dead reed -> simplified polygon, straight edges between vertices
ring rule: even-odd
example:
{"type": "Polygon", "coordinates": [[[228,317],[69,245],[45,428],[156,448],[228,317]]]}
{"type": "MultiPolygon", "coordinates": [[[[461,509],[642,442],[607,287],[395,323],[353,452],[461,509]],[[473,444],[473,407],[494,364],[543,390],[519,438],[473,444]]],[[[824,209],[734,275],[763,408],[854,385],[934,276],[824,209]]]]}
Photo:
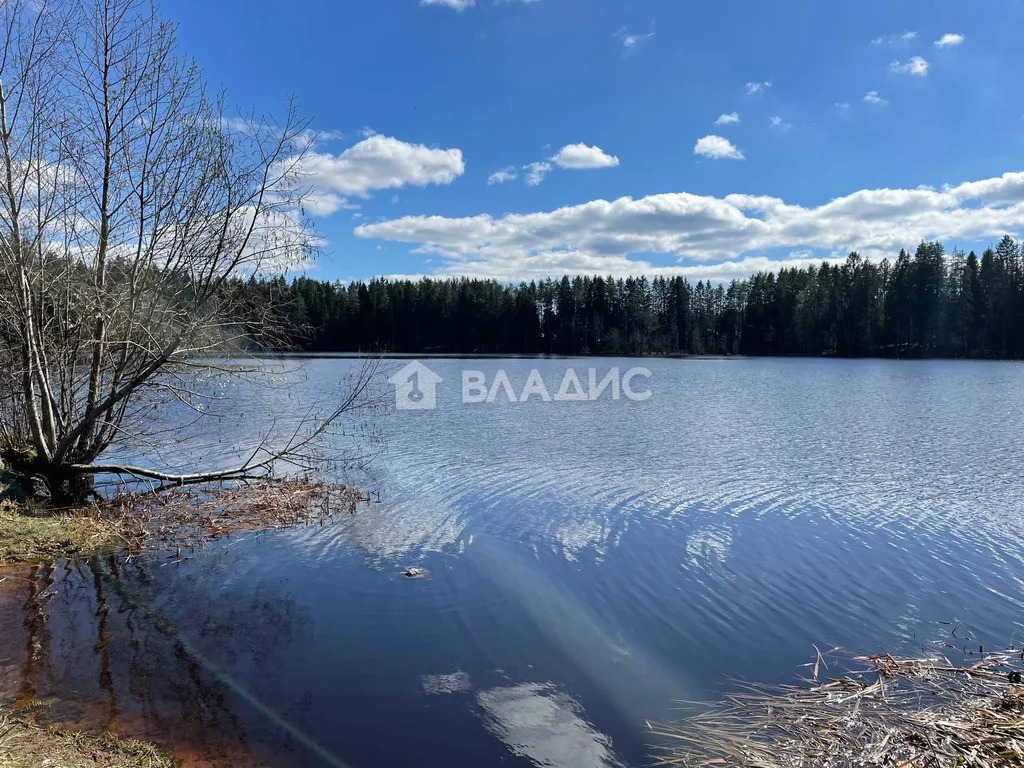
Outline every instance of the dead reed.
{"type": "Polygon", "coordinates": [[[649,725],[652,732],[663,740],[656,748],[657,766],[730,766],[750,768],[878,766],[888,768],[1000,768],[1024,765],[1024,653],[1017,650],[986,652],[981,648],[957,664],[940,655],[931,658],[901,659],[885,654],[852,658],[858,668],[841,677],[823,680],[819,677],[823,664],[820,654],[812,666],[812,677],[801,684],[770,688],[752,686],[680,722],[669,725],[649,725]]]}
{"type": "Polygon", "coordinates": [[[298,477],[210,487],[169,490],[154,494],[124,493],[94,506],[100,519],[120,520],[124,527],[123,548],[130,555],[152,548],[181,550],[192,549],[210,540],[244,532],[323,523],[337,514],[355,514],[359,503],[369,503],[370,497],[354,487],[298,477]]]}

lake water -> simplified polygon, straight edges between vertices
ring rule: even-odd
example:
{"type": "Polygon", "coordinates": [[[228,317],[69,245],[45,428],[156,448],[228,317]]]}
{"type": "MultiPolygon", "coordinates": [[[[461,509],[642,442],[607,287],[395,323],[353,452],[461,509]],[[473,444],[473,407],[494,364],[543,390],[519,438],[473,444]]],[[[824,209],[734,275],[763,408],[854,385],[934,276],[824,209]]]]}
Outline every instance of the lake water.
{"type": "MultiPolygon", "coordinates": [[[[11,571],[0,585],[0,698],[55,702],[65,721],[170,740],[179,755],[209,764],[614,766],[645,764],[649,754],[645,721],[672,717],[676,701],[715,698],[741,680],[790,681],[820,648],[905,651],[940,643],[997,646],[1023,642],[1024,514],[1024,367],[1017,363],[852,361],[785,359],[671,360],[437,360],[425,360],[440,377],[436,410],[395,410],[380,417],[381,442],[361,481],[381,499],[327,525],[240,536],[214,543],[177,564],[155,554],[127,564],[108,559],[11,571]],[[652,372],[633,386],[652,392],[644,402],[606,396],[592,402],[460,403],[462,369],[505,370],[517,393],[536,367],[553,395],[568,366],[580,375],[641,365],[652,372]],[[408,565],[427,569],[425,578],[404,578],[408,565]]],[[[336,396],[349,359],[308,360],[302,379],[274,391],[234,398],[216,430],[183,434],[212,451],[258,425],[336,396]]]]}

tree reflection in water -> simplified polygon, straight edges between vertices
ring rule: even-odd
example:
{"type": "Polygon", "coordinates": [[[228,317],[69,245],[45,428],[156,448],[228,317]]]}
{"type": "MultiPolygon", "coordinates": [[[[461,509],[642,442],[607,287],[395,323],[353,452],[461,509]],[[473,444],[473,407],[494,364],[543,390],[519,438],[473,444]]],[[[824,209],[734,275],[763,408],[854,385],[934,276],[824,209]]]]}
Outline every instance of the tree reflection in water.
{"type": "MultiPolygon", "coordinates": [[[[288,599],[255,597],[251,591],[223,591],[210,599],[175,608],[159,606],[167,595],[158,594],[148,572],[156,564],[138,560],[126,564],[113,557],[2,569],[0,577],[0,703],[40,722],[155,741],[189,766],[215,766],[304,763],[303,754],[311,747],[296,728],[280,718],[264,703],[273,689],[272,658],[286,650],[299,633],[309,632],[309,618],[288,599]],[[247,666],[258,674],[246,678],[264,680],[263,691],[248,692],[224,669],[247,666]],[[161,610],[178,610],[180,615],[167,618],[161,610]]],[[[160,578],[162,592],[175,581],[160,578]]],[[[321,754],[328,764],[341,762],[321,754]]]]}

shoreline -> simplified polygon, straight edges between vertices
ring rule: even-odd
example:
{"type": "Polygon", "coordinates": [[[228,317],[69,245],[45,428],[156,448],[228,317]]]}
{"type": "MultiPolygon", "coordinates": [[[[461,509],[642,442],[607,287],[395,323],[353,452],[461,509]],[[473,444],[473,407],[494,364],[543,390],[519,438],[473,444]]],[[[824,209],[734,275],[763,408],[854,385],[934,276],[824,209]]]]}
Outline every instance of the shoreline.
{"type": "MultiPolygon", "coordinates": [[[[159,494],[125,494],[106,501],[57,510],[7,500],[0,502],[0,618],[10,629],[4,633],[11,644],[0,647],[0,767],[23,768],[50,765],[66,768],[169,768],[183,763],[200,766],[235,765],[237,743],[195,745],[194,738],[178,738],[181,734],[157,732],[136,718],[127,717],[116,704],[56,697],[37,688],[41,649],[47,648],[51,622],[73,621],[74,612],[54,616],[46,606],[53,597],[67,592],[69,582],[94,591],[96,610],[83,635],[72,624],[57,632],[90,643],[98,636],[105,666],[100,670],[99,687],[113,698],[115,687],[109,675],[126,653],[108,626],[116,595],[107,596],[102,562],[116,570],[143,553],[171,553],[163,566],[188,559],[188,552],[237,534],[321,524],[334,515],[354,514],[359,503],[371,500],[356,488],[296,478],[244,486],[164,491],[159,494]]],[[[178,638],[158,642],[164,652],[159,666],[193,660],[178,638]]],[[[220,701],[214,696],[206,705],[220,701]]]]}
{"type": "Polygon", "coordinates": [[[56,510],[47,510],[12,501],[0,501],[0,567],[16,565],[35,564],[52,560],[80,558],[104,554],[124,548],[129,539],[128,520],[105,519],[92,504],[56,510]]]}
{"type": "Polygon", "coordinates": [[[0,704],[0,764],[8,768],[35,768],[41,765],[53,765],[62,768],[94,768],[99,765],[108,768],[173,768],[175,762],[172,757],[152,743],[131,738],[122,738],[112,734],[92,735],[85,732],[35,724],[10,712],[0,704]]]}
{"type": "Polygon", "coordinates": [[[108,499],[73,507],[53,508],[9,500],[0,501],[0,567],[123,553],[129,558],[150,550],[178,551],[196,548],[212,540],[235,533],[284,528],[321,522],[340,513],[354,514],[360,502],[370,504],[370,497],[354,487],[292,477],[236,486],[164,490],[158,493],[123,493],[108,499]]]}

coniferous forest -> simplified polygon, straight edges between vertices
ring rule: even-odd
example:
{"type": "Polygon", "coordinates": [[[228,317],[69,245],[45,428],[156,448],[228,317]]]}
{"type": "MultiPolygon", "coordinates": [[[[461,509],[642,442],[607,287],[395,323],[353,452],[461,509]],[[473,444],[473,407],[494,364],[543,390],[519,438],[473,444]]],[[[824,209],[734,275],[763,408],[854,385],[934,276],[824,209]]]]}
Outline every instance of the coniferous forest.
{"type": "Polygon", "coordinates": [[[236,281],[229,289],[240,292],[251,306],[276,306],[285,335],[272,346],[314,352],[385,351],[399,353],[591,354],[666,355],[684,354],[1024,358],[1024,255],[1020,244],[1007,236],[982,254],[945,251],[940,242],[922,242],[913,254],[903,251],[892,261],[872,262],[852,252],[845,262],[761,274],[723,284],[702,281],[692,284],[682,277],[571,277],[513,284],[477,279],[374,280],[344,284],[307,278],[236,281]]]}

